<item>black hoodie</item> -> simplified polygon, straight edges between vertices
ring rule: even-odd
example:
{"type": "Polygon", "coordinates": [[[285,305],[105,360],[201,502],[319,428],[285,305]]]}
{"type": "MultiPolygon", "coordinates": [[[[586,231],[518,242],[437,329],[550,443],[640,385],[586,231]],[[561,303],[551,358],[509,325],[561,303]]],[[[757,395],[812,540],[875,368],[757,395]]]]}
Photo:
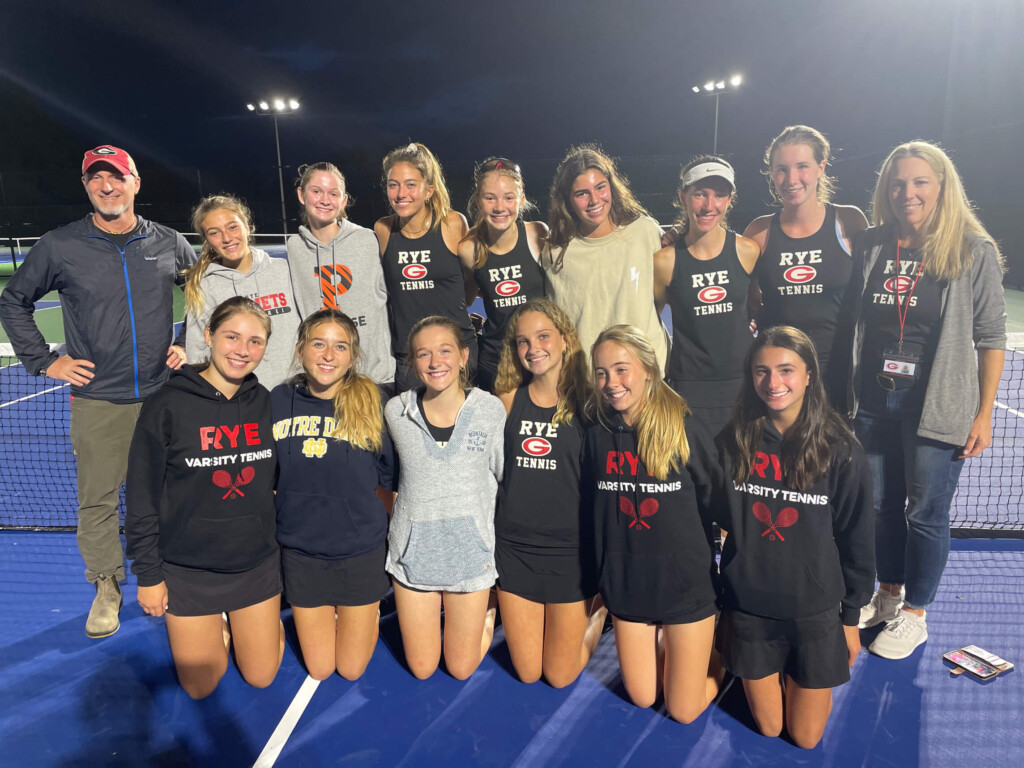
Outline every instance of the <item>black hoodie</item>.
{"type": "Polygon", "coordinates": [[[686,418],[686,429],[691,451],[690,462],[680,471],[671,471],[664,481],[652,477],[638,455],[636,432],[617,414],[609,414],[610,427],[598,422],[587,429],[584,445],[582,494],[585,513],[592,510],[600,591],[611,614],[629,621],[652,622],[687,617],[695,621],[714,613],[715,594],[712,575],[715,564],[706,520],[711,518],[709,506],[718,471],[708,430],[694,415],[686,418]]]}
{"type": "Polygon", "coordinates": [[[857,625],[860,609],[870,599],[874,585],[874,548],[871,480],[863,450],[856,441],[835,446],[827,474],[803,492],[794,492],[782,478],[781,460],[782,436],[766,419],[761,442],[748,482],[737,485],[732,477],[733,452],[724,433],[720,434],[727,506],[720,511],[719,522],[728,531],[721,562],[721,579],[724,607],[777,619],[809,617],[840,606],[843,625],[857,625]]]}
{"type": "Polygon", "coordinates": [[[235,573],[250,570],[279,549],[275,537],[275,511],[273,489],[275,470],[275,451],[271,425],[269,392],[249,373],[234,397],[229,400],[187,364],[144,403],[132,440],[127,477],[125,529],[128,555],[140,586],[153,586],[163,581],[162,562],[217,572],[235,573]]]}

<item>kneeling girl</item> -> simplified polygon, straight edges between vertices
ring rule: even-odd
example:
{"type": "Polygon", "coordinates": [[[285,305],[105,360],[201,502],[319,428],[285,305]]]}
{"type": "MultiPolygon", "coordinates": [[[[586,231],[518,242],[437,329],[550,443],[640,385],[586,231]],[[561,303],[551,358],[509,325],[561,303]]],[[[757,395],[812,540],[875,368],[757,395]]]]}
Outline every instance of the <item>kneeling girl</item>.
{"type": "Polygon", "coordinates": [[[143,406],[132,441],[127,478],[125,527],[128,556],[138,580],[138,601],[146,614],[165,617],[170,646],[180,684],[193,699],[211,694],[226,671],[231,643],[242,678],[255,687],[267,687],[277,674],[284,648],[284,633],[280,618],[281,573],[273,497],[275,462],[269,394],[252,373],[264,356],[271,325],[267,314],[249,298],[233,297],[216,307],[203,334],[211,356],[204,366],[183,365],[143,406]]]}
{"type": "Polygon", "coordinates": [[[613,620],[619,662],[626,691],[637,706],[652,707],[662,689],[669,715],[687,724],[699,716],[718,692],[718,680],[710,667],[716,611],[712,574],[714,561],[707,522],[716,464],[711,455],[711,437],[702,423],[691,415],[682,398],[663,381],[654,347],[638,328],[619,324],[600,333],[591,352],[596,389],[587,409],[598,421],[587,430],[584,446],[582,494],[593,515],[600,592],[613,620]]]}
{"type": "Polygon", "coordinates": [[[385,415],[402,467],[390,533],[387,569],[393,578],[396,604],[407,663],[415,676],[425,680],[437,669],[442,651],[440,624],[442,604],[444,609],[443,654],[449,674],[463,680],[474,672],[490,644],[493,631],[493,610],[488,601],[496,578],[494,520],[496,491],[503,467],[503,431],[506,412],[498,398],[467,385],[470,352],[459,325],[449,317],[431,316],[416,322],[409,335],[407,358],[423,386],[403,393],[386,404],[385,415]]]}
{"type": "Polygon", "coordinates": [[[363,362],[358,332],[352,319],[336,309],[322,309],[308,316],[300,326],[295,353],[304,372],[271,392],[271,405],[278,451],[277,534],[281,546],[286,597],[291,605],[303,657],[311,677],[324,680],[336,671],[350,681],[361,676],[370,660],[378,637],[378,604],[391,588],[384,568],[389,515],[377,494],[380,487],[389,498],[394,485],[394,452],[384,426],[380,390],[372,380],[355,369],[363,362]]]}
{"type": "Polygon", "coordinates": [[[784,726],[799,747],[812,748],[819,742],[832,707],[832,687],[845,683],[861,646],[857,626],[860,610],[872,595],[874,558],[871,484],[864,453],[843,419],[828,404],[814,347],[805,333],[786,325],[761,331],[748,352],[740,397],[731,420],[720,436],[727,502],[720,523],[728,532],[722,557],[723,614],[717,639],[725,668],[742,679],[748,702],[759,729],[767,736],[778,736],[784,726]]]}

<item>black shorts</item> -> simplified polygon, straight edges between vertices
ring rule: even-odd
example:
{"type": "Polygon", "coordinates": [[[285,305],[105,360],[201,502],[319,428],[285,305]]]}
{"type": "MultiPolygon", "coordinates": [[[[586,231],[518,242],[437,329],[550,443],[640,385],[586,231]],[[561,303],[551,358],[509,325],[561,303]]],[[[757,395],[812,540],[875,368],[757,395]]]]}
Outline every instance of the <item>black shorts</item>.
{"type": "Polygon", "coordinates": [[[282,592],[280,554],[276,551],[251,570],[238,573],[222,573],[176,565],[165,562],[162,568],[165,584],[168,591],[168,613],[181,617],[216,615],[241,609],[260,603],[282,592]]]}
{"type": "Polygon", "coordinates": [[[370,552],[339,560],[332,560],[313,557],[288,548],[282,548],[282,562],[286,598],[293,607],[312,608],[323,606],[360,606],[377,602],[385,596],[391,587],[385,568],[386,544],[370,552]]]}
{"type": "Polygon", "coordinates": [[[699,416],[708,427],[713,436],[718,434],[731,417],[742,383],[742,378],[717,381],[689,381],[671,380],[667,381],[671,388],[683,397],[694,414],[699,416]]]}
{"type": "Polygon", "coordinates": [[[722,656],[722,663],[728,671],[742,679],[757,680],[776,673],[785,673],[803,688],[820,689],[835,687],[850,681],[847,645],[838,607],[808,618],[780,620],[763,617],[732,610],[723,611],[715,644],[722,656]]]}
{"type": "Polygon", "coordinates": [[[574,603],[594,597],[597,590],[592,568],[583,567],[579,550],[570,548],[549,548],[520,546],[498,539],[495,548],[495,561],[498,574],[498,586],[502,590],[539,603],[574,603]]]}

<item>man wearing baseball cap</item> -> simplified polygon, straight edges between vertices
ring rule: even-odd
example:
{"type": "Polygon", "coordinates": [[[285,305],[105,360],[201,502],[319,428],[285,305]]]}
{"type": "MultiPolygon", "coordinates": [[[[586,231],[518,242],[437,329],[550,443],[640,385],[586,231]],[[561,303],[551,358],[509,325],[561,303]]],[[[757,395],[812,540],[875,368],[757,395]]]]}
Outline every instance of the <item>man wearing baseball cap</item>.
{"type": "Polygon", "coordinates": [[[105,144],[86,152],[82,163],[82,182],[94,211],[84,218],[45,234],[28,253],[0,296],[0,321],[27,372],[69,382],[71,397],[71,441],[77,458],[78,516],[77,544],[86,566],[85,576],[97,589],[85,626],[88,637],[106,637],[119,629],[118,613],[122,602],[119,581],[124,579],[124,557],[119,539],[118,492],[125,479],[129,446],[143,400],[163,384],[172,368],[177,369],[185,360],[184,350],[173,344],[173,287],[185,281],[181,273],[195,262],[195,252],[178,232],[136,216],[133,205],[141,184],[134,160],[123,149],[105,144]],[[66,338],[66,355],[51,351],[33,318],[34,303],[52,290],[59,291],[66,338]]]}

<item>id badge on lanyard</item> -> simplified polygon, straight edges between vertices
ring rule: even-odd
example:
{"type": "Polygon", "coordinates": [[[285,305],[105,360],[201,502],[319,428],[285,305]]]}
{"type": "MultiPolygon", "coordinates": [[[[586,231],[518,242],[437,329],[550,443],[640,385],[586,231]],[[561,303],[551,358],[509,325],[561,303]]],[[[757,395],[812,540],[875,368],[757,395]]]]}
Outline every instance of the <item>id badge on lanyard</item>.
{"type": "MultiPolygon", "coordinates": [[[[900,333],[898,343],[888,345],[883,349],[881,369],[876,375],[877,382],[884,390],[891,391],[908,389],[914,385],[920,377],[921,367],[921,355],[919,351],[904,348],[904,327],[914,290],[923,272],[924,261],[923,254],[917,270],[905,297],[901,303],[901,295],[897,287],[895,304],[897,308],[900,333]]],[[[897,237],[896,261],[897,275],[900,271],[900,245],[897,237]]]]}

